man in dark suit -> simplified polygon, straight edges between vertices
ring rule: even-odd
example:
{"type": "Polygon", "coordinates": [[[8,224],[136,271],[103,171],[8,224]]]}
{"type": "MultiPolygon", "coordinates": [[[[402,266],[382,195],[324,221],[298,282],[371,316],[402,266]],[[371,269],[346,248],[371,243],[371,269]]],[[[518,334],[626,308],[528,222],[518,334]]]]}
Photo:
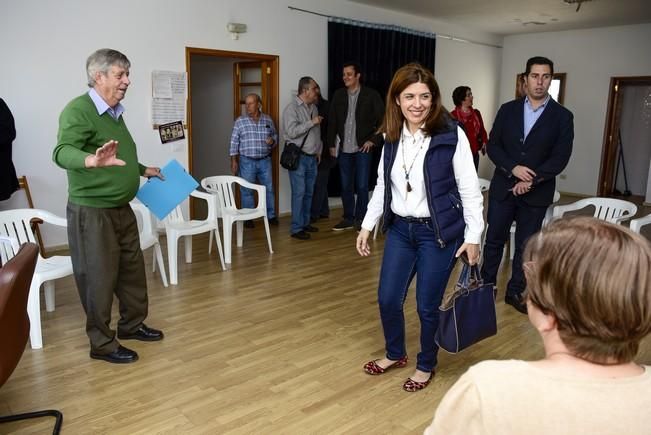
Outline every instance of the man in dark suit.
{"type": "Polygon", "coordinates": [[[485,282],[495,283],[505,244],[508,238],[512,222],[516,222],[515,243],[515,253],[512,265],[512,275],[507,287],[505,301],[523,314],[527,312],[526,304],[523,295],[525,280],[522,268],[522,255],[526,240],[540,229],[548,206],[552,203],[555,190],[555,178],[566,166],[571,155],[574,134],[572,113],[552,99],[548,93],[553,75],[553,62],[545,57],[533,57],[527,61],[525,75],[526,96],[503,104],[497,113],[487,147],[488,156],[496,166],[489,190],[488,225],[484,250],[482,277],[485,282]]]}
{"type": "Polygon", "coordinates": [[[343,220],[332,228],[336,231],[350,229],[354,227],[359,230],[367,209],[368,199],[368,186],[373,148],[382,145],[382,135],[377,133],[384,115],[384,105],[382,99],[377,91],[360,84],[361,71],[357,63],[346,63],[343,69],[343,80],[346,88],[339,89],[334,93],[330,106],[327,141],[332,157],[337,156],[335,140],[338,135],[340,141],[338,162],[340,170],[342,200],[344,211],[343,220]]]}
{"type": "Polygon", "coordinates": [[[311,214],[310,223],[316,222],[320,218],[329,218],[328,189],[328,184],[330,171],[336,163],[334,157],[330,155],[329,149],[326,145],[327,141],[327,119],[329,115],[329,101],[323,98],[318,82],[316,85],[316,91],[318,95],[318,100],[316,104],[318,111],[318,115],[322,118],[320,126],[321,134],[321,139],[323,144],[320,161],[318,165],[317,174],[311,208],[311,214]]]}

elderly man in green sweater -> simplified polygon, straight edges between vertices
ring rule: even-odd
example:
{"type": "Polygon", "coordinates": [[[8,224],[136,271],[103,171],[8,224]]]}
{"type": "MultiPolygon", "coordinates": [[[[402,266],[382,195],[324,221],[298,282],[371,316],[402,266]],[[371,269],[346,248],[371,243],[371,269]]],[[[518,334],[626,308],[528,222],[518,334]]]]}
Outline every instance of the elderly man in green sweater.
{"type": "Polygon", "coordinates": [[[53,153],[54,163],[67,170],[69,198],[67,208],[68,236],[74,274],[81,301],[87,316],[86,331],[90,341],[90,357],[114,363],[131,363],[138,359],[138,353],[120,345],[110,325],[113,294],[119,299],[120,320],[117,325],[117,338],[124,340],[157,341],[163,339],[163,332],[146,326],[144,322],[148,311],[147,284],[136,218],[129,204],[139,189],[139,176],[162,178],[159,168],[142,166],[137,159],[136,146],[124,122],[122,100],[130,83],[129,76],[130,63],[125,55],[113,49],[99,49],[88,58],[86,66],[90,91],[72,100],[60,114],[57,144],[53,153]]]}

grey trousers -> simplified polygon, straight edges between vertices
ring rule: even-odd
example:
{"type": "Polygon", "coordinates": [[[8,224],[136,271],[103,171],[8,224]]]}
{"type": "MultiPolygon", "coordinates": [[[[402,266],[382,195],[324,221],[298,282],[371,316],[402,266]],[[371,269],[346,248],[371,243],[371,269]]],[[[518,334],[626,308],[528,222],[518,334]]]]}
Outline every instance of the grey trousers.
{"type": "Polygon", "coordinates": [[[117,328],[120,333],[127,334],[135,332],[147,316],[148,308],[147,286],[143,256],[140,246],[136,217],[129,205],[113,208],[95,208],[68,203],[67,209],[68,237],[74,275],[82,305],[86,313],[86,332],[89,338],[92,351],[101,354],[108,354],[117,349],[119,344],[114,331],[110,328],[113,293],[118,298],[120,317],[117,328]]]}

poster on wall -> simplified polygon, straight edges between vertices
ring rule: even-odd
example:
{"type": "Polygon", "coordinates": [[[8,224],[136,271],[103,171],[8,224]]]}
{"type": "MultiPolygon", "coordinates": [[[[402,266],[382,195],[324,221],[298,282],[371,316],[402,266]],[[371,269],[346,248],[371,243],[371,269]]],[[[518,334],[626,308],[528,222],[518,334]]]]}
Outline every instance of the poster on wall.
{"type": "Polygon", "coordinates": [[[180,120],[185,123],[186,117],[186,101],[187,97],[186,72],[160,71],[152,71],[152,106],[151,110],[152,118],[152,123],[155,129],[162,124],[171,123],[180,120]]]}

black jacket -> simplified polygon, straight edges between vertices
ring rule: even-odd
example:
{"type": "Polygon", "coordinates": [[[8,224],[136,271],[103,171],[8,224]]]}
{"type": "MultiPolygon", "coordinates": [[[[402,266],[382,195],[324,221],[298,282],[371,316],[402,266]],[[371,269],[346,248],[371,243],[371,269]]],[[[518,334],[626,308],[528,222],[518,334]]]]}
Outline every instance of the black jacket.
{"type": "Polygon", "coordinates": [[[532,183],[532,190],[521,197],[524,202],[533,206],[548,206],[552,203],[555,190],[555,177],[563,171],[570,159],[574,135],[573,122],[573,113],[550,98],[544,110],[524,140],[524,99],[520,98],[503,104],[497,114],[490,135],[487,147],[488,156],[496,166],[489,190],[489,198],[501,200],[512,194],[510,190],[519,180],[510,172],[517,165],[522,165],[531,169],[537,174],[532,183]]]}
{"type": "MultiPolygon", "coordinates": [[[[371,88],[361,86],[357,100],[355,112],[357,144],[360,148],[366,141],[371,140],[377,147],[383,143],[383,135],[376,133],[382,122],[384,114],[384,104],[378,92],[371,88]]],[[[336,90],[330,102],[330,107],[328,123],[328,129],[327,144],[329,148],[335,148],[335,136],[339,135],[342,145],[344,140],[345,124],[348,111],[348,96],[346,88],[336,90]]]]}
{"type": "Polygon", "coordinates": [[[12,160],[12,143],[16,136],[16,132],[15,128],[14,119],[11,112],[5,102],[0,97],[0,200],[7,200],[19,187],[14,166],[12,160]]]}

